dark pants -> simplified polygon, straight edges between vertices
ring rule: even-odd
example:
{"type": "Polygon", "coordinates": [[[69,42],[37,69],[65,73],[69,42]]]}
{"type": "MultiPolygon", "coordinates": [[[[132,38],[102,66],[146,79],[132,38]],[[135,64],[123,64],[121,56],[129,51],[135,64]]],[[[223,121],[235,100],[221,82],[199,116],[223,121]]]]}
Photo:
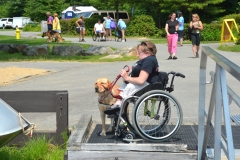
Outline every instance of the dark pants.
{"type": "Polygon", "coordinates": [[[199,46],[200,44],[201,37],[199,33],[192,33],[191,36],[192,45],[194,45],[199,46]]]}
{"type": "Polygon", "coordinates": [[[47,24],[48,30],[48,31],[52,30],[52,24],[47,24]]]}

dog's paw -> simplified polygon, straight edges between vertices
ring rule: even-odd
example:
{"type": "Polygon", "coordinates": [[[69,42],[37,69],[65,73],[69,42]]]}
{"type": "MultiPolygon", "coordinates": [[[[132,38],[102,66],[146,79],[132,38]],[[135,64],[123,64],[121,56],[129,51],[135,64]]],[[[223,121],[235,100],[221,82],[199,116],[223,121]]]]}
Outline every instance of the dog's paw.
{"type": "Polygon", "coordinates": [[[106,136],[106,132],[102,131],[100,134],[100,136],[106,136]]]}

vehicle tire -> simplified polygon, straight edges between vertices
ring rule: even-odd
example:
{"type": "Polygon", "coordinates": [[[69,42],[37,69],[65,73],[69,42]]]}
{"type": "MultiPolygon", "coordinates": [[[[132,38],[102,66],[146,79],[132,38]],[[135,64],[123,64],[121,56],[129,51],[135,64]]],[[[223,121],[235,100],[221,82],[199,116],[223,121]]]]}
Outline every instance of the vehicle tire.
{"type": "Polygon", "coordinates": [[[5,29],[5,25],[3,24],[2,28],[5,29]]]}
{"type": "Polygon", "coordinates": [[[133,126],[139,136],[148,141],[155,142],[160,142],[165,141],[169,139],[175,135],[179,129],[182,122],[182,110],[180,104],[175,97],[168,93],[164,91],[160,90],[154,90],[147,92],[138,98],[136,102],[132,115],[133,119],[133,126]]]}

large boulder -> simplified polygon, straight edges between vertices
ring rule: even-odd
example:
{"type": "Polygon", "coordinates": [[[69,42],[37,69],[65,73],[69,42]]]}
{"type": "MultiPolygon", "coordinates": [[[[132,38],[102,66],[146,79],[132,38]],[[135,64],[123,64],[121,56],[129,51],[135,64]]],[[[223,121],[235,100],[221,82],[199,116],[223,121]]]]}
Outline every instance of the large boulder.
{"type": "Polygon", "coordinates": [[[9,49],[11,44],[0,44],[0,51],[5,52],[9,52],[9,49]]]}
{"type": "Polygon", "coordinates": [[[24,56],[32,56],[45,55],[49,54],[50,49],[49,46],[50,45],[45,44],[44,45],[30,46],[25,48],[22,53],[24,56]]]}
{"type": "Polygon", "coordinates": [[[90,47],[85,51],[84,55],[96,55],[109,54],[113,54],[113,50],[109,47],[103,46],[98,46],[94,45],[90,47]]]}
{"type": "Polygon", "coordinates": [[[128,46],[126,47],[125,47],[121,49],[115,50],[113,54],[118,55],[134,56],[138,55],[137,54],[137,47],[128,46]]]}
{"type": "Polygon", "coordinates": [[[19,53],[23,52],[23,51],[27,46],[28,48],[28,44],[0,44],[0,51],[2,51],[7,52],[12,54],[15,53],[19,53]]]}
{"type": "Polygon", "coordinates": [[[79,55],[84,55],[84,49],[80,46],[53,46],[52,51],[54,55],[66,56],[79,55]]]}

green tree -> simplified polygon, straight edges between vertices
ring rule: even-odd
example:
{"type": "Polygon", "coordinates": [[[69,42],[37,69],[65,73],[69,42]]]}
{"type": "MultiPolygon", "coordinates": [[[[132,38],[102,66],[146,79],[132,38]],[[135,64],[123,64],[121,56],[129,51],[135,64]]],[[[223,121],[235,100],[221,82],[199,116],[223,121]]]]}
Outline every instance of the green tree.
{"type": "Polygon", "coordinates": [[[6,3],[4,4],[0,2],[0,17],[9,17],[9,11],[11,7],[10,4],[6,3]]]}
{"type": "Polygon", "coordinates": [[[180,11],[187,13],[188,11],[189,19],[190,22],[191,18],[191,14],[195,12],[200,12],[198,11],[204,12],[204,15],[211,16],[211,15],[215,15],[221,13],[225,11],[225,9],[219,6],[216,5],[219,4],[220,4],[226,0],[190,0],[192,1],[186,0],[177,0],[179,1],[173,0],[163,0],[163,3],[160,3],[161,12],[166,12],[170,13],[172,11],[176,11],[180,9],[182,10],[180,11]],[[171,8],[171,11],[168,9],[171,8]]]}
{"type": "Polygon", "coordinates": [[[30,17],[34,20],[37,21],[46,20],[46,12],[50,11],[53,15],[53,13],[58,13],[60,17],[62,11],[68,7],[70,5],[64,0],[37,0],[39,1],[33,0],[29,0],[25,2],[27,3],[26,4],[24,10],[24,16],[26,16],[30,17]]]}

